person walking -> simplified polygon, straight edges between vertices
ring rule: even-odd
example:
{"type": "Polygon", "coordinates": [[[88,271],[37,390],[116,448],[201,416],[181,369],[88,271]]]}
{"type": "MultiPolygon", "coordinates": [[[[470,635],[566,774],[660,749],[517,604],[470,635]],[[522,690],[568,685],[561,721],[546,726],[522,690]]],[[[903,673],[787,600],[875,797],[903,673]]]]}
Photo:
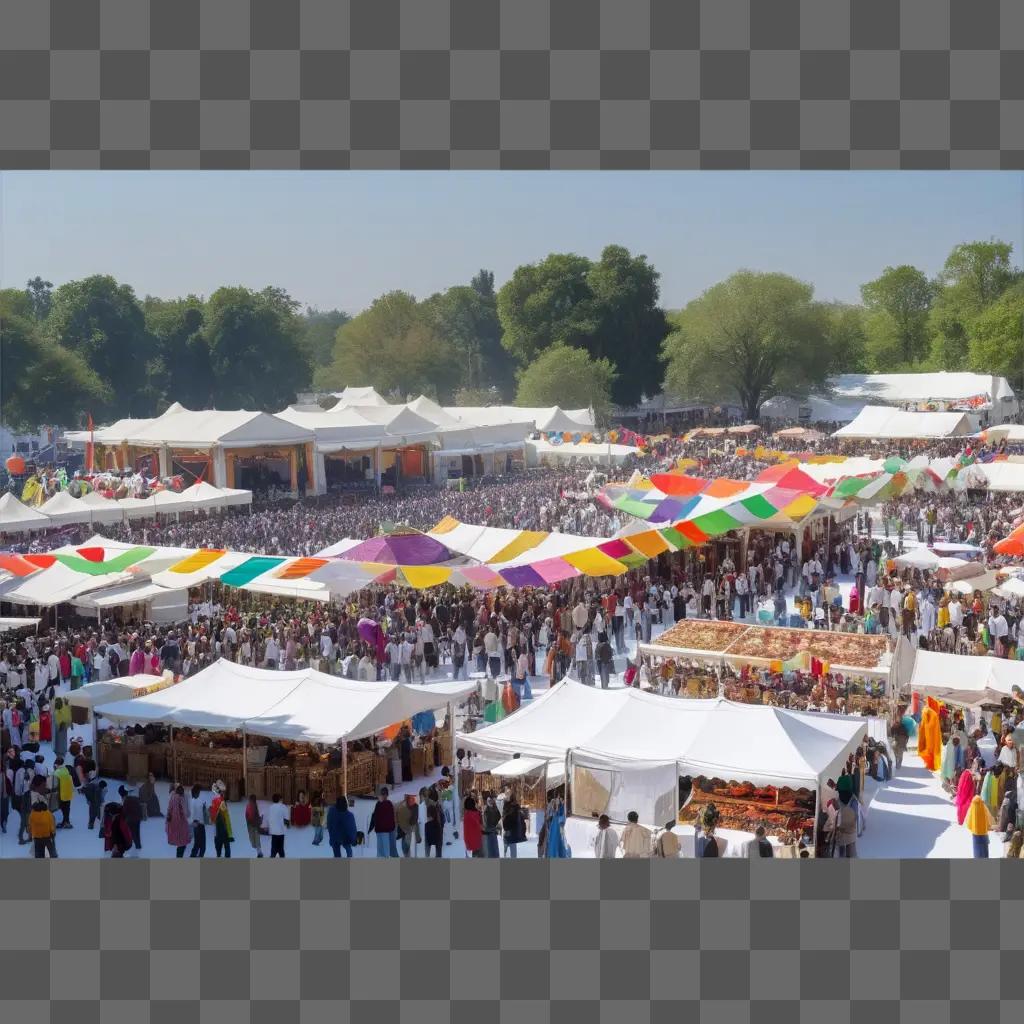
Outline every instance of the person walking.
{"type": "Polygon", "coordinates": [[[592,841],[596,859],[615,859],[621,839],[615,829],[611,827],[610,819],[607,814],[601,814],[598,820],[597,830],[592,841]]]}
{"type": "Polygon", "coordinates": [[[424,836],[427,858],[434,850],[436,859],[442,856],[443,835],[445,818],[437,790],[432,785],[424,802],[425,812],[424,836]]]}
{"type": "Polygon", "coordinates": [[[89,811],[89,818],[88,829],[90,833],[98,821],[102,823],[103,811],[103,804],[105,799],[107,786],[106,780],[94,779],[86,783],[81,789],[82,795],[86,798],[89,811]]]}
{"type": "Polygon", "coordinates": [[[994,826],[994,820],[991,812],[983,799],[976,795],[972,799],[966,814],[965,826],[972,836],[973,858],[989,859],[989,833],[994,826]]]}
{"type": "Polygon", "coordinates": [[[673,831],[675,825],[675,821],[668,821],[655,843],[653,855],[659,858],[678,859],[681,849],[681,844],[679,838],[673,831]]]}
{"type": "Polygon", "coordinates": [[[62,818],[61,823],[58,827],[65,829],[73,828],[70,818],[70,810],[75,788],[71,774],[64,762],[64,757],[57,757],[55,761],[54,780],[57,785],[57,792],[62,818]]]}
{"type": "Polygon", "coordinates": [[[165,826],[168,844],[175,848],[177,859],[183,858],[191,837],[190,815],[183,785],[177,785],[168,801],[165,826]]]}
{"type": "Polygon", "coordinates": [[[141,836],[141,823],[143,816],[143,807],[135,791],[121,786],[118,791],[122,799],[123,816],[132,836],[133,850],[128,852],[128,856],[138,856],[138,851],[142,849],[141,836]]]}
{"type": "Polygon", "coordinates": [[[190,858],[204,858],[206,850],[206,824],[208,813],[207,803],[200,787],[197,783],[191,790],[191,797],[189,801],[189,813],[192,835],[192,848],[190,852],[190,858]]]}
{"type": "Polygon", "coordinates": [[[356,841],[356,821],[345,796],[338,796],[333,806],[328,809],[326,819],[326,825],[328,840],[334,858],[340,858],[342,848],[348,858],[352,858],[352,849],[356,841]]]}
{"type": "Polygon", "coordinates": [[[419,822],[420,809],[413,794],[406,794],[403,800],[399,802],[395,809],[395,815],[396,837],[400,840],[402,857],[407,858],[415,854],[415,849],[421,841],[419,822]]]}
{"type": "Polygon", "coordinates": [[[513,795],[506,801],[502,811],[501,824],[504,846],[504,855],[512,859],[517,859],[517,847],[519,843],[526,841],[527,820],[526,813],[513,795]]]}
{"type": "Polygon", "coordinates": [[[57,853],[55,839],[56,825],[54,817],[44,802],[40,800],[35,802],[30,813],[29,829],[34,848],[33,852],[35,859],[44,859],[48,854],[51,859],[57,859],[57,853]]]}
{"type": "Polygon", "coordinates": [[[482,858],[486,856],[483,850],[482,818],[473,796],[467,796],[464,801],[463,816],[463,827],[464,843],[467,856],[474,858],[482,858]]]}
{"type": "Polygon", "coordinates": [[[501,828],[502,816],[493,794],[488,792],[485,796],[485,804],[481,815],[484,856],[485,858],[496,859],[500,858],[498,839],[501,828]]]}
{"type": "Polygon", "coordinates": [[[630,811],[627,815],[627,824],[623,831],[620,843],[624,859],[633,859],[650,858],[652,851],[651,835],[648,829],[639,824],[639,819],[637,811],[630,811]]]}
{"type": "Polygon", "coordinates": [[[249,794],[244,814],[248,838],[251,846],[255,852],[258,859],[263,857],[261,838],[263,826],[263,817],[260,813],[256,795],[249,794]]]}
{"type": "Polygon", "coordinates": [[[379,798],[372,811],[368,828],[368,832],[376,833],[376,839],[377,857],[382,858],[398,858],[398,853],[396,839],[396,817],[395,808],[389,797],[389,792],[386,787],[382,787],[379,798]]]}
{"type": "Polygon", "coordinates": [[[909,733],[901,718],[896,724],[893,729],[893,744],[895,763],[895,767],[897,770],[902,768],[903,761],[909,741],[909,733]]]}
{"type": "Polygon", "coordinates": [[[213,798],[211,802],[209,815],[214,827],[214,843],[216,858],[231,859],[231,845],[234,841],[232,824],[225,794],[225,785],[218,780],[212,788],[213,798]]]}
{"type": "Polygon", "coordinates": [[[267,816],[267,826],[270,837],[270,858],[285,858],[285,830],[290,826],[289,813],[287,806],[283,804],[281,795],[274,793],[272,797],[272,801],[267,816]]]}
{"type": "Polygon", "coordinates": [[[613,668],[613,651],[606,635],[602,633],[602,637],[597,644],[596,653],[597,666],[602,689],[608,689],[613,668]]]}

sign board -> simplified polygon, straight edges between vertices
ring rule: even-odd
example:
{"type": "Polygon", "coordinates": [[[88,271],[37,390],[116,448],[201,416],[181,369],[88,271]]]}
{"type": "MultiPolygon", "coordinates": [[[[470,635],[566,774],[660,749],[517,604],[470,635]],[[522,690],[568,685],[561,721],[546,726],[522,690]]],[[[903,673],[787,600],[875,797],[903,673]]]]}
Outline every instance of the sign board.
{"type": "Polygon", "coordinates": [[[800,421],[805,423],[810,421],[811,417],[811,407],[808,405],[801,405],[798,410],[798,417],[800,421]]]}

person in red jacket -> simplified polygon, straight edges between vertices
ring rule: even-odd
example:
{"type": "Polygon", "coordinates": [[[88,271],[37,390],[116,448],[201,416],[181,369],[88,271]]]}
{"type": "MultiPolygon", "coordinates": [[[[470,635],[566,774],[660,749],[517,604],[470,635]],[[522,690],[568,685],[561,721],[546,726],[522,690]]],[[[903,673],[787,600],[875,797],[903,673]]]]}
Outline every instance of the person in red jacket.
{"type": "Polygon", "coordinates": [[[308,800],[307,793],[303,790],[298,790],[296,803],[292,806],[290,814],[290,820],[292,827],[299,828],[309,826],[311,819],[311,806],[308,800]]]}
{"type": "Polygon", "coordinates": [[[474,858],[483,858],[483,850],[482,817],[477,809],[474,797],[466,797],[464,802],[463,825],[464,841],[467,855],[474,858]]]}
{"type": "Polygon", "coordinates": [[[378,801],[372,812],[367,832],[375,832],[377,836],[377,856],[385,858],[397,858],[396,825],[395,807],[389,798],[387,787],[382,787],[378,801]]]}

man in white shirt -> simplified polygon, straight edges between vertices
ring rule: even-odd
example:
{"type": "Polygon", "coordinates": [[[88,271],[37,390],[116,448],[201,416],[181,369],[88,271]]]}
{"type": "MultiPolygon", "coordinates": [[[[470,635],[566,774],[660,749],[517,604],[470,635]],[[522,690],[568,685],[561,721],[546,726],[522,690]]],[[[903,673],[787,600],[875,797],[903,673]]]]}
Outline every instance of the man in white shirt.
{"type": "Polygon", "coordinates": [[[963,624],[963,609],[957,594],[954,591],[950,599],[947,610],[949,615],[949,621],[957,640],[959,639],[963,624]]]}
{"type": "Polygon", "coordinates": [[[280,794],[273,794],[271,805],[267,813],[267,824],[271,842],[270,857],[285,858],[284,840],[286,827],[290,824],[288,816],[288,808],[282,803],[280,794]]]}
{"type": "Polygon", "coordinates": [[[988,625],[993,647],[997,655],[1001,657],[1005,655],[1008,630],[1008,625],[1005,617],[1000,609],[994,607],[990,613],[988,625]]]}
{"type": "Polygon", "coordinates": [[[325,630],[321,635],[320,640],[321,670],[328,673],[332,672],[332,667],[334,651],[334,645],[329,631],[325,630]]]}
{"type": "Polygon", "coordinates": [[[264,667],[268,669],[274,669],[278,668],[280,657],[280,648],[275,637],[272,634],[268,639],[266,645],[264,667]]]}
{"type": "Polygon", "coordinates": [[[599,817],[597,831],[592,840],[596,859],[615,859],[620,839],[616,830],[611,827],[609,818],[605,813],[599,817]]]}
{"type": "Polygon", "coordinates": [[[391,637],[385,648],[385,657],[388,663],[390,677],[392,681],[399,681],[401,673],[402,663],[402,642],[396,637],[391,637]]]}
{"type": "Polygon", "coordinates": [[[488,668],[493,678],[497,679],[500,674],[501,668],[501,663],[498,637],[492,628],[489,628],[484,637],[484,648],[488,661],[488,668]]]}

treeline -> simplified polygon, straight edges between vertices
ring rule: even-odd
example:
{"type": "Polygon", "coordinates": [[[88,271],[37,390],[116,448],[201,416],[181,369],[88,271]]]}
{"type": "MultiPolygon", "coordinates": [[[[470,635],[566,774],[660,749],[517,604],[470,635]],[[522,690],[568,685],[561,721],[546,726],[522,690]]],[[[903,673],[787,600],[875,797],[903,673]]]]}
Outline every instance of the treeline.
{"type": "Polygon", "coordinates": [[[422,392],[444,403],[592,406],[599,412],[656,394],[663,386],[679,397],[737,403],[753,418],[767,397],[822,389],[829,374],[854,371],[975,370],[1008,376],[1017,387],[1024,383],[1024,281],[1008,243],[992,240],[957,245],[934,280],[913,266],[888,267],[861,288],[860,304],[822,302],[809,284],[780,273],[737,272],[674,313],[661,308],[659,272],[645,258],[617,245],[607,246],[597,260],[560,252],[520,268],[498,289],[491,271],[421,300],[403,291],[386,292],[359,314],[306,309],[280,288],[222,287],[206,298],[138,298],[130,287],[101,275],[59,286],[36,277],[23,289],[0,291],[0,416],[9,426],[80,425],[88,409],[97,421],[125,416],[150,416],[175,400],[190,407],[281,409],[301,391],[369,385],[396,401],[422,392]]]}

